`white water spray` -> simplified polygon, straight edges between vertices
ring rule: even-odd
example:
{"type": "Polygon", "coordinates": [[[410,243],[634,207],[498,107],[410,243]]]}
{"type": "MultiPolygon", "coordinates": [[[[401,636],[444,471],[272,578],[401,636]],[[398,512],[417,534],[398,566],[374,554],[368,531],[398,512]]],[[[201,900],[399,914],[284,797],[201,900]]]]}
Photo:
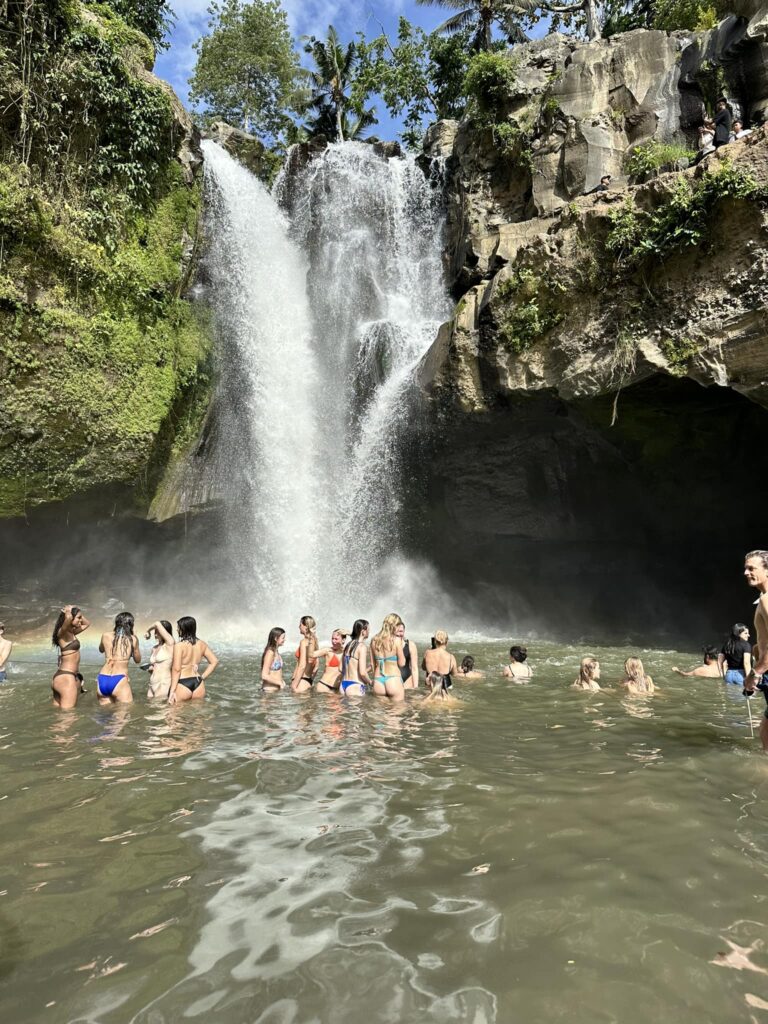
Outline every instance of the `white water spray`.
{"type": "Polygon", "coordinates": [[[243,506],[254,527],[242,521],[242,533],[252,538],[254,598],[268,597],[274,607],[317,611],[345,622],[351,606],[371,613],[396,594],[397,582],[391,568],[399,554],[405,448],[409,441],[413,372],[450,310],[441,264],[442,224],[439,194],[411,159],[383,159],[368,144],[335,144],[278,184],[290,212],[290,228],[266,190],[213,143],[205,144],[212,199],[208,221],[214,249],[209,260],[214,313],[224,362],[219,396],[222,417],[216,459],[226,478],[244,481],[250,498],[243,506]]]}

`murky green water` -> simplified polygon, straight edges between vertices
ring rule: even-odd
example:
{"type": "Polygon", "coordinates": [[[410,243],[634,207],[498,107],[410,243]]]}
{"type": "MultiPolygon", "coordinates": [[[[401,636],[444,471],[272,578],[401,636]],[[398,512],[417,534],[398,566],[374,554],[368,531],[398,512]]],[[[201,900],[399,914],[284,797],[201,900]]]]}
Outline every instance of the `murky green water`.
{"type": "MultiPolygon", "coordinates": [[[[227,651],[204,705],[170,709],[139,702],[127,709],[99,709],[89,693],[74,714],[55,713],[48,705],[47,667],[21,664],[40,652],[18,648],[17,670],[0,689],[2,876],[0,887],[0,1020],[170,1023],[198,1019],[219,1024],[333,1022],[531,1022],[565,1020],[572,1024],[768,1020],[766,869],[768,852],[768,767],[750,740],[744,699],[713,680],[684,682],[669,671],[684,655],[641,652],[661,691],[653,700],[629,701],[617,693],[586,695],[569,691],[582,650],[537,645],[531,656],[537,675],[529,686],[509,685],[494,674],[505,658],[501,644],[454,644],[493,671],[485,681],[461,685],[457,708],[427,705],[419,695],[398,708],[382,701],[262,696],[254,689],[255,660],[227,651]]],[[[618,678],[625,651],[591,649],[601,657],[604,684],[618,678]]]]}

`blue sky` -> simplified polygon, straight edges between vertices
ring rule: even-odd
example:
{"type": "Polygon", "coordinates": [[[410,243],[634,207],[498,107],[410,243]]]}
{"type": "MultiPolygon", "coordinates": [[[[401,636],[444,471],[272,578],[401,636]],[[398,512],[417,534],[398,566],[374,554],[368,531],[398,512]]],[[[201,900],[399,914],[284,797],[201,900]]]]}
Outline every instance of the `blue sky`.
{"type": "MultiPolygon", "coordinates": [[[[398,18],[402,15],[429,31],[449,17],[452,11],[442,8],[417,6],[412,0],[292,0],[282,0],[295,38],[302,35],[324,35],[328,25],[333,24],[344,41],[351,40],[357,31],[362,31],[370,38],[380,33],[380,22],[392,39],[396,34],[398,18]]],[[[194,42],[207,31],[207,8],[210,0],[170,0],[177,20],[168,38],[169,49],[160,53],[155,66],[156,73],[171,84],[183,102],[188,106],[188,81],[195,63],[194,42]]],[[[378,103],[379,123],[371,128],[369,134],[375,134],[383,138],[395,138],[400,127],[391,121],[382,105],[378,103]]]]}

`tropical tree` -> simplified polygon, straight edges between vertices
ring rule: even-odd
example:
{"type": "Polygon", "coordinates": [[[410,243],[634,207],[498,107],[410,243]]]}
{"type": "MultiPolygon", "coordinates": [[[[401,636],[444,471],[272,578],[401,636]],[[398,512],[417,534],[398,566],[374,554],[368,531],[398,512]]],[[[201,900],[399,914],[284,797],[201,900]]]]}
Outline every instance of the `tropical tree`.
{"type": "Polygon", "coordinates": [[[440,6],[458,11],[435,29],[435,33],[450,35],[459,32],[468,31],[470,35],[470,45],[472,49],[490,51],[493,45],[493,30],[496,26],[511,44],[527,41],[527,37],[521,25],[521,13],[516,2],[508,0],[416,0],[422,6],[440,6]]]}
{"type": "Polygon", "coordinates": [[[306,53],[311,55],[315,64],[315,69],[302,69],[301,73],[309,90],[309,94],[302,105],[306,111],[314,110],[315,114],[304,127],[310,137],[321,134],[340,142],[360,137],[365,128],[376,122],[375,109],[364,106],[368,93],[352,92],[358,56],[354,43],[342,44],[334,27],[330,24],[325,40],[309,36],[304,48],[306,53]]]}
{"type": "Polygon", "coordinates": [[[284,10],[278,0],[222,0],[209,6],[211,32],[196,42],[197,61],[190,83],[192,101],[204,105],[206,116],[222,118],[239,127],[272,140],[285,131],[290,123],[289,112],[297,109],[297,82],[300,68],[284,10]]]}

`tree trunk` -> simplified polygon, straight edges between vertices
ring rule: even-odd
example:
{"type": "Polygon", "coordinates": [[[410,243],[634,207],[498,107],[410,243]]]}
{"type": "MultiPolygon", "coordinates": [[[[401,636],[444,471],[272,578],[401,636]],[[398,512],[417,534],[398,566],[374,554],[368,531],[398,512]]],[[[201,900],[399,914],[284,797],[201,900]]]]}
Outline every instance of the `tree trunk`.
{"type": "Polygon", "coordinates": [[[601,28],[596,5],[596,0],[583,0],[583,8],[585,17],[587,38],[591,41],[599,39],[601,35],[601,28]]]}
{"type": "Polygon", "coordinates": [[[336,119],[337,137],[337,141],[343,143],[344,141],[343,126],[342,109],[341,104],[337,102],[336,105],[336,119]]]}

